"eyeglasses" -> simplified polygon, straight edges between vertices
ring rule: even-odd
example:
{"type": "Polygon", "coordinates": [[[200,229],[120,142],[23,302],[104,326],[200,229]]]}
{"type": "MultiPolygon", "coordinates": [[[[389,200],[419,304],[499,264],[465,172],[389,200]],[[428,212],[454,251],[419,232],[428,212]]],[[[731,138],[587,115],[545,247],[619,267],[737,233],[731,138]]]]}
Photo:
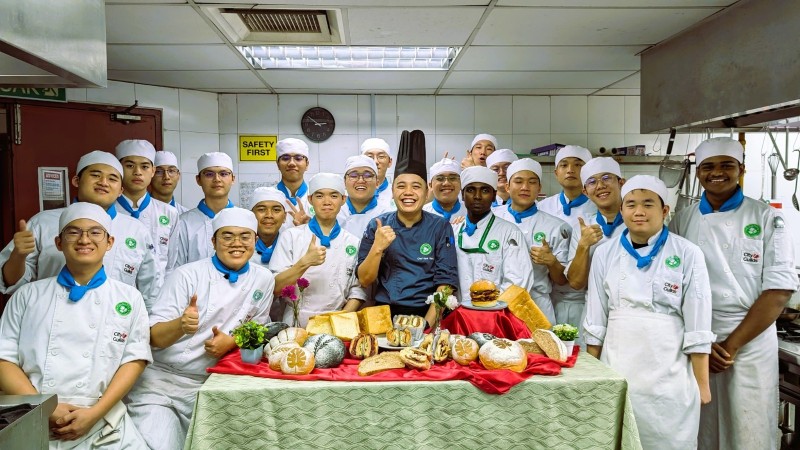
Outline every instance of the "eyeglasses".
{"type": "Polygon", "coordinates": [[[446,176],[440,175],[435,177],[434,176],[433,180],[439,183],[449,182],[449,183],[453,184],[459,181],[461,176],[457,175],[452,175],[446,176]]]}
{"type": "Polygon", "coordinates": [[[239,240],[242,245],[247,245],[251,244],[254,240],[254,234],[245,232],[238,235],[231,233],[222,233],[219,238],[223,245],[228,246],[232,246],[235,241],[239,240]]]}
{"type": "Polygon", "coordinates": [[[211,170],[207,170],[202,172],[202,176],[207,179],[211,180],[216,178],[218,174],[218,176],[223,179],[226,179],[232,176],[232,172],[228,171],[222,171],[216,172],[211,170]]]}
{"type": "Polygon", "coordinates": [[[91,242],[99,243],[106,239],[107,232],[101,227],[93,227],[88,229],[84,229],[76,227],[65,227],[61,234],[62,238],[69,243],[74,243],[81,239],[81,238],[85,232],[91,242]]]}
{"type": "Polygon", "coordinates": [[[380,161],[385,161],[389,159],[389,156],[385,153],[381,152],[381,153],[374,154],[370,154],[368,153],[364,155],[367,156],[375,160],[380,161]]]}
{"type": "Polygon", "coordinates": [[[155,175],[158,176],[162,177],[166,174],[170,176],[171,177],[175,177],[181,172],[177,169],[158,169],[158,167],[155,171],[155,175]]]}
{"type": "Polygon", "coordinates": [[[597,182],[601,182],[605,185],[608,185],[614,182],[616,177],[610,174],[604,174],[599,178],[591,177],[586,180],[585,187],[594,187],[599,183],[597,182]]]}
{"type": "Polygon", "coordinates": [[[346,174],[347,177],[352,181],[357,181],[360,177],[365,181],[369,181],[373,179],[376,175],[370,171],[360,172],[353,171],[346,174]]]}
{"type": "Polygon", "coordinates": [[[289,154],[285,154],[278,157],[281,162],[287,163],[293,160],[298,163],[303,161],[307,158],[303,155],[295,154],[293,155],[289,154]]]}

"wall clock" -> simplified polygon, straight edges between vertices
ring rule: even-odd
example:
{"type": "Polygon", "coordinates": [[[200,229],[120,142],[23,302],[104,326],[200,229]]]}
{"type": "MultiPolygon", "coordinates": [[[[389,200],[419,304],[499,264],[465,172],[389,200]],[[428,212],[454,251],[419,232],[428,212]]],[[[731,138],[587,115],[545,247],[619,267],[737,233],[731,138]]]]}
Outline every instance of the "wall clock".
{"type": "Polygon", "coordinates": [[[301,127],[304,134],[307,138],[314,142],[321,142],[326,140],[333,134],[335,127],[335,121],[334,117],[327,109],[320,107],[314,107],[307,110],[303,115],[301,119],[301,127]]]}

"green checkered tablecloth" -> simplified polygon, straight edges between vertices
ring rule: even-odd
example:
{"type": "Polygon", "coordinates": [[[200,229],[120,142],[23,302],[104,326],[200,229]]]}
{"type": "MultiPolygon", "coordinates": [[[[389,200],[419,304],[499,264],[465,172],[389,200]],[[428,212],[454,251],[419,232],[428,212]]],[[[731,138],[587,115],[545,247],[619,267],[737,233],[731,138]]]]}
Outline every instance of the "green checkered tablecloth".
{"type": "Polygon", "coordinates": [[[504,395],[488,395],[466,381],[408,382],[360,382],[294,381],[230,375],[212,374],[200,390],[186,442],[186,449],[300,449],[311,448],[350,449],[484,449],[488,448],[575,449],[642,449],[624,378],[589,355],[582,353],[573,369],[563,369],[561,376],[535,376],[516,386],[504,395]]]}

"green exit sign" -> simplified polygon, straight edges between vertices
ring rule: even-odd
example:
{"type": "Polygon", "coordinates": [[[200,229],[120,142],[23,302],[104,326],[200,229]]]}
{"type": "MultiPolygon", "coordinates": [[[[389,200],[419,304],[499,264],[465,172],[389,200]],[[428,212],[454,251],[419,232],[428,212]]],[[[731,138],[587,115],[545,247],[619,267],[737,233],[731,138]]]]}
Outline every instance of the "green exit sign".
{"type": "Polygon", "coordinates": [[[6,97],[43,100],[53,101],[66,102],[66,88],[39,88],[17,87],[0,87],[0,97],[6,97]]]}

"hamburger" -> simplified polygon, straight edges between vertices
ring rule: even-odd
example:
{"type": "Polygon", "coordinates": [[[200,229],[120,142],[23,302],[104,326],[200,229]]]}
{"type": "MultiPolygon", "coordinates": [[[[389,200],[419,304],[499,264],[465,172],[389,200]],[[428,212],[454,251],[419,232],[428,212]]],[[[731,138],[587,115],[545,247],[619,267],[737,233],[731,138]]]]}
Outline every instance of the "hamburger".
{"type": "Polygon", "coordinates": [[[482,279],[474,282],[470,287],[470,296],[472,305],[478,307],[491,307],[496,305],[498,301],[499,292],[494,283],[488,280],[482,279]]]}

